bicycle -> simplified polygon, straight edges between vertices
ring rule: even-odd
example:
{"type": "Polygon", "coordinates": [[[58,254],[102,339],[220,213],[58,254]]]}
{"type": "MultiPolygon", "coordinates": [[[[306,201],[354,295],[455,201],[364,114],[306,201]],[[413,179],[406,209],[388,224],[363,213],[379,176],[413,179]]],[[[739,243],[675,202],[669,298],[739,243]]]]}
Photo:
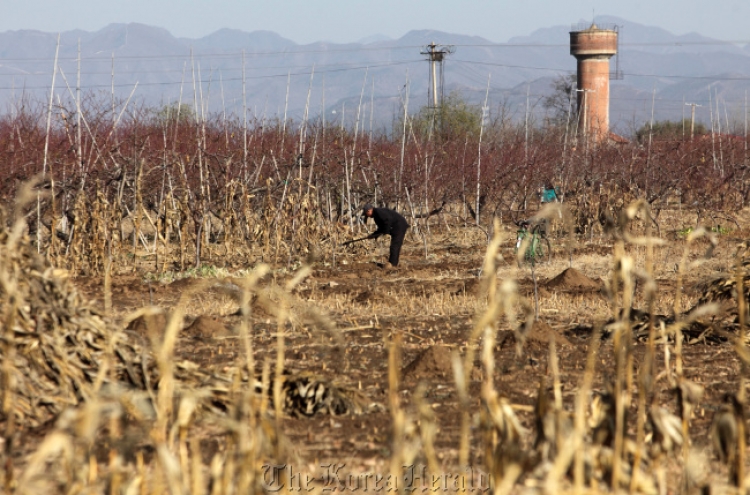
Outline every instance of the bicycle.
{"type": "Polygon", "coordinates": [[[516,254],[523,244],[527,244],[524,256],[525,261],[532,263],[549,261],[551,257],[551,245],[547,236],[546,222],[544,220],[534,224],[526,220],[515,223],[518,226],[515,250],[516,254]],[[531,239],[525,242],[525,240],[530,233],[531,239]]]}

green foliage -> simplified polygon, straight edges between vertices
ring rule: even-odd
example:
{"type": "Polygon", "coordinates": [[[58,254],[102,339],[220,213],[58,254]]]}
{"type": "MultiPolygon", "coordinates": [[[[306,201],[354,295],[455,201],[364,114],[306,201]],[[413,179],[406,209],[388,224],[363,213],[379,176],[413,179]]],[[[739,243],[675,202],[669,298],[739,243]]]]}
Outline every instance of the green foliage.
{"type": "MultiPolygon", "coordinates": [[[[655,121],[652,128],[650,123],[645,124],[636,131],[636,137],[639,143],[643,143],[648,142],[649,134],[655,140],[663,141],[668,140],[680,140],[690,137],[690,133],[691,123],[690,119],[684,119],[680,121],[672,121],[668,120],[662,121],[655,121]]],[[[708,131],[706,126],[699,122],[695,122],[693,132],[695,136],[705,135],[708,131]]]]}
{"type": "Polygon", "coordinates": [[[412,118],[411,124],[415,134],[424,136],[431,132],[444,136],[457,135],[478,135],[480,130],[482,115],[481,106],[468,103],[459,93],[454,92],[445,98],[442,104],[435,109],[431,107],[422,107],[417,115],[412,118]]]}
{"type": "MultiPolygon", "coordinates": [[[[724,235],[730,233],[731,229],[719,225],[708,228],[711,232],[720,235],[724,235]]],[[[677,231],[677,235],[680,237],[686,237],[693,232],[694,228],[692,227],[687,227],[677,231]]]]}
{"type": "Polygon", "coordinates": [[[161,123],[174,123],[177,119],[181,123],[192,122],[195,118],[195,114],[193,108],[189,105],[184,103],[179,105],[176,103],[171,103],[173,104],[166,105],[155,111],[156,119],[161,123]]]}

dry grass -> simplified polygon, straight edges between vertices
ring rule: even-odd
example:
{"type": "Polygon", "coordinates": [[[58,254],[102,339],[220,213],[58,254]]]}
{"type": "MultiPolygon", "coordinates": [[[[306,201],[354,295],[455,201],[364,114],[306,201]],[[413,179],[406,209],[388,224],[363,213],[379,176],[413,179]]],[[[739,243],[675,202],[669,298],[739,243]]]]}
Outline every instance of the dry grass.
{"type": "MultiPolygon", "coordinates": [[[[712,487],[728,491],[726,480],[699,472],[694,466],[708,453],[690,443],[692,423],[705,413],[701,396],[708,383],[698,384],[686,356],[682,330],[705,315],[685,315],[699,297],[689,287],[719,269],[732,273],[734,250],[730,242],[718,243],[713,260],[702,261],[709,243],[699,230],[684,238],[666,240],[655,236],[641,219],[649,213],[641,202],[624,210],[609,241],[582,242],[558,239],[553,262],[532,267],[518,264],[513,250],[514,232],[496,223],[490,243],[477,229],[457,227],[429,238],[426,265],[386,276],[371,267],[385,247],[365,256],[358,250],[337,252],[337,267],[312,261],[294,268],[281,259],[289,254],[268,231],[259,232],[261,255],[279,262],[237,272],[206,273],[159,308],[148,306],[134,311],[101,312],[80,296],[67,274],[50,266],[25,236],[23,222],[16,222],[0,236],[0,282],[3,328],[1,369],[4,484],[6,493],[244,493],[268,491],[261,482],[269,463],[283,464],[299,460],[300,452],[285,433],[284,417],[291,412],[289,383],[315,384],[329,403],[320,413],[376,411],[366,393],[305,375],[287,375],[288,355],[312,354],[315,348],[344,349],[342,360],[319,363],[321,371],[343,375],[357,364],[356,353],[378,352],[388,434],[371,440],[385,451],[369,467],[402,478],[405,466],[423,460],[431,473],[473,465],[490,476],[493,492],[575,493],[628,490],[634,493],[692,492],[712,487]],[[562,362],[553,333],[544,344],[546,367],[531,408],[513,402],[501,386],[510,364],[496,361],[501,334],[512,334],[519,363],[536,326],[535,304],[541,320],[558,332],[589,324],[585,360],[577,370],[562,362]],[[449,447],[440,442],[440,408],[422,387],[404,395],[403,354],[446,343],[451,363],[448,381],[457,405],[449,447]],[[178,357],[185,313],[231,318],[233,357],[208,368],[178,357]],[[574,269],[604,286],[602,291],[554,291],[544,284],[572,265],[574,269]],[[634,308],[677,317],[665,325],[647,322],[647,340],[636,352],[630,313],[634,308]],[[147,328],[145,341],[125,330],[132,321],[163,312],[165,324],[147,328]],[[612,338],[602,342],[598,336],[606,320],[612,338]],[[461,332],[461,338],[447,343],[446,329],[461,332]],[[222,445],[209,450],[209,438],[222,445]]],[[[736,446],[731,468],[734,483],[746,488],[744,417],[748,353],[737,332],[714,355],[726,355],[742,365],[728,380],[736,407],[724,419],[735,426],[736,434],[723,440],[736,446]]],[[[107,245],[73,245],[78,266],[106,270],[107,245]]],[[[188,244],[165,244],[157,269],[170,255],[182,263],[190,256],[188,244]]],[[[333,234],[307,225],[306,242],[333,234]]],[[[425,255],[422,246],[407,248],[405,256],[414,261],[425,255]]],[[[744,301],[738,309],[740,331],[744,330],[744,301]]],[[[92,218],[107,218],[103,202],[92,218]]],[[[112,298],[109,281],[102,299],[112,298]]]]}

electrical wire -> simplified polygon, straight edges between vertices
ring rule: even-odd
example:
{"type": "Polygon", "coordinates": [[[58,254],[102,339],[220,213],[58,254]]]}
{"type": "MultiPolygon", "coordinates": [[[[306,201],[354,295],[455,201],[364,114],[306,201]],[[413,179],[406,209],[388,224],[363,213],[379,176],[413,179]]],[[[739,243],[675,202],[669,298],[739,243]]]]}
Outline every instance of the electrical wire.
{"type": "MultiPolygon", "coordinates": [[[[278,56],[286,57],[302,54],[317,54],[371,52],[402,50],[412,50],[423,49],[425,45],[400,45],[384,43],[380,46],[365,46],[333,48],[329,46],[317,48],[305,48],[299,45],[282,50],[260,51],[244,51],[244,57],[251,58],[278,56]]],[[[195,52],[191,54],[189,50],[185,54],[165,55],[116,55],[115,60],[166,60],[183,59],[191,57],[197,60],[202,58],[219,59],[235,59],[243,56],[243,52],[195,52]]],[[[750,40],[703,40],[699,41],[651,42],[630,43],[621,42],[619,47],[670,47],[693,46],[732,46],[750,44],[750,40]]],[[[454,44],[444,45],[459,48],[489,48],[494,49],[517,48],[559,48],[570,47],[569,42],[563,43],[502,43],[454,44]]],[[[8,58],[0,57],[0,65],[15,62],[52,62],[52,57],[40,57],[8,58]]],[[[112,55],[90,56],[82,56],[81,61],[102,61],[111,62],[112,55]]],[[[77,62],[77,56],[73,57],[59,57],[59,62],[77,62]]]]}
{"type": "MultiPolygon", "coordinates": [[[[247,66],[244,80],[260,80],[301,76],[308,77],[313,65],[316,73],[335,73],[376,69],[423,63],[425,58],[413,58],[396,61],[374,61],[368,64],[352,63],[277,65],[259,67],[247,66]],[[279,71],[271,74],[256,74],[264,71],[279,71]]],[[[569,68],[511,64],[464,59],[452,56],[447,66],[457,65],[461,69],[463,77],[476,84],[486,85],[486,77],[476,67],[488,67],[542,71],[554,73],[559,75],[576,73],[569,68]]],[[[364,47],[336,49],[294,50],[259,52],[245,52],[244,57],[273,56],[280,55],[284,57],[301,54],[340,52],[353,52],[424,48],[420,45],[408,45],[410,46],[364,47]]],[[[621,71],[628,77],[715,81],[750,81],[750,76],[736,75],[708,76],[627,72],[621,71]]],[[[223,84],[242,81],[242,67],[229,67],[215,67],[198,71],[202,74],[219,72],[223,74],[240,73],[236,76],[222,77],[223,84]]],[[[682,43],[635,43],[624,46],[723,45],[741,43],[741,41],[703,41],[682,43]]],[[[114,62],[137,61],[184,60],[191,56],[142,56],[115,57],[114,62]]],[[[470,44],[465,45],[450,45],[456,47],[561,47],[570,45],[556,44],[470,44]]],[[[194,54],[191,60],[199,62],[208,57],[221,59],[242,60],[243,52],[216,54],[194,54]]],[[[0,76],[21,77],[25,78],[46,76],[49,72],[35,72],[20,74],[16,72],[0,70],[0,76]]],[[[175,74],[183,74],[184,69],[172,69],[154,70],[146,68],[142,73],[149,76],[175,74]]],[[[52,59],[33,58],[29,59],[0,58],[0,67],[14,61],[32,62],[48,62],[52,59]]],[[[165,86],[185,83],[181,81],[139,82],[139,86],[165,86]]],[[[113,59],[105,57],[90,57],[81,59],[81,64],[97,61],[111,63],[113,59]]],[[[115,88],[132,87],[134,79],[140,72],[128,71],[132,82],[114,84],[115,88]]],[[[111,69],[106,71],[80,71],[83,76],[111,75],[111,69]]],[[[112,83],[84,85],[82,89],[112,88],[112,83]]],[[[48,85],[23,86],[23,90],[47,89],[48,85]]],[[[2,85],[0,90],[15,90],[21,87],[2,85]]],[[[493,84],[490,89],[495,91],[508,89],[493,84]]],[[[650,96],[648,99],[622,99],[629,101],[652,101],[650,96]]],[[[207,83],[211,80],[199,77],[200,83],[207,83]]],[[[73,62],[78,63],[77,59],[64,59],[69,63],[73,62]]],[[[536,97],[542,97],[548,95],[532,95],[536,97]]]]}

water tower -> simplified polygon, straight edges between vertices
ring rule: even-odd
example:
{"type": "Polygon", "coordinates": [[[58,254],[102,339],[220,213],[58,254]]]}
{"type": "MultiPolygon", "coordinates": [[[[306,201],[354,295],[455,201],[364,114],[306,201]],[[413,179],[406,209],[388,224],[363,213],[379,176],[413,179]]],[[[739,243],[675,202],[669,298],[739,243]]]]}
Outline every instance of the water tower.
{"type": "Polygon", "coordinates": [[[602,28],[593,23],[588,27],[581,29],[573,28],[570,33],[570,52],[577,60],[577,93],[578,127],[579,134],[596,142],[601,142],[609,136],[609,86],[610,74],[609,59],[617,54],[618,42],[618,32],[616,26],[611,29],[602,28]]]}

